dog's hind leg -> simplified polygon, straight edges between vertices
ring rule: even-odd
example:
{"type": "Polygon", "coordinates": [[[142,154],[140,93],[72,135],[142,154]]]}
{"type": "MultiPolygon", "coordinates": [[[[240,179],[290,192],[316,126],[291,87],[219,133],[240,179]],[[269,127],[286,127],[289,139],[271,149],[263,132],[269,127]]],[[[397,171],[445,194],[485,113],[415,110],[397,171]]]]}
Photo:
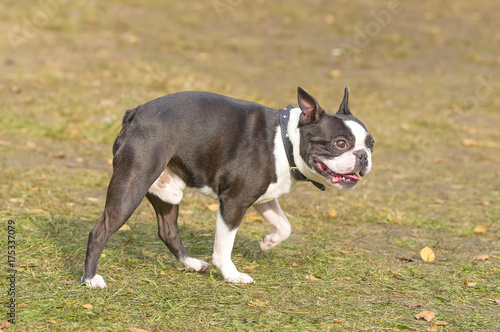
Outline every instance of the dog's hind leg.
{"type": "Polygon", "coordinates": [[[98,260],[103,250],[106,243],[109,239],[129,218],[142,201],[152,183],[156,180],[163,170],[165,165],[149,158],[144,158],[144,151],[132,146],[121,146],[115,155],[113,160],[114,170],[108,189],[104,211],[101,217],[93,228],[89,234],[84,273],[81,280],[86,284],[95,288],[103,288],[107,286],[104,280],[100,275],[96,274],[98,260]]]}
{"type": "Polygon", "coordinates": [[[209,264],[201,260],[192,257],[187,251],[183,245],[179,233],[177,223],[179,207],[178,203],[176,205],[165,202],[155,195],[148,192],[147,197],[153,206],[157,215],[158,227],[158,234],[161,240],[163,241],[170,251],[178,260],[184,264],[187,271],[195,272],[202,272],[208,268],[209,264]]]}
{"type": "Polygon", "coordinates": [[[260,214],[270,223],[274,226],[274,227],[271,233],[265,236],[263,240],[260,244],[260,249],[264,252],[269,250],[276,246],[280,243],[285,240],[290,236],[291,232],[291,227],[286,217],[282,211],[276,198],[273,200],[265,203],[259,204],[255,204],[254,207],[257,211],[260,214]]]}

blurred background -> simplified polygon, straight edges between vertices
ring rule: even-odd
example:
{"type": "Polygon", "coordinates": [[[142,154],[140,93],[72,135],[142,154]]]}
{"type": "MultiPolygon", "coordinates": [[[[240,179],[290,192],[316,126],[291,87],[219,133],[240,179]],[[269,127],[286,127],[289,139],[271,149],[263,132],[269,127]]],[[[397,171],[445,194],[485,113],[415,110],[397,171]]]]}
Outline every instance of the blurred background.
{"type": "MultiPolygon", "coordinates": [[[[433,244],[439,257],[454,261],[448,271],[469,271],[474,254],[489,254],[489,263],[499,264],[500,149],[500,13],[498,1],[400,1],[396,0],[330,1],[323,0],[257,1],[228,0],[188,1],[4,0],[0,5],[0,165],[2,217],[22,220],[35,238],[44,239],[47,233],[64,234],[75,246],[62,254],[78,251],[66,277],[75,278],[80,273],[87,233],[101,213],[111,170],[111,144],[119,131],[124,111],[163,95],[184,90],[206,90],[257,102],[277,109],[296,103],[297,85],[312,94],[328,112],[337,112],[345,86],[350,87],[350,109],[366,125],[376,140],[372,171],[353,192],[319,192],[309,184],[298,184],[296,191],[282,198],[282,206],[291,216],[299,235],[323,234],[320,244],[339,241],[340,245],[414,260],[421,247],[433,244]],[[480,236],[473,230],[484,225],[480,236]]],[[[142,206],[130,222],[154,226],[152,209],[142,206]]],[[[499,292],[498,272],[487,266],[475,275],[479,279],[497,280],[487,291],[499,292]]],[[[189,210],[204,210],[209,200],[191,192],[189,210]]],[[[194,222],[182,221],[184,227],[210,227],[212,218],[194,222]]],[[[251,228],[245,234],[257,238],[265,233],[251,228]]],[[[49,258],[25,253],[35,262],[49,258]]],[[[54,239],[60,249],[68,244],[54,239]]]]}

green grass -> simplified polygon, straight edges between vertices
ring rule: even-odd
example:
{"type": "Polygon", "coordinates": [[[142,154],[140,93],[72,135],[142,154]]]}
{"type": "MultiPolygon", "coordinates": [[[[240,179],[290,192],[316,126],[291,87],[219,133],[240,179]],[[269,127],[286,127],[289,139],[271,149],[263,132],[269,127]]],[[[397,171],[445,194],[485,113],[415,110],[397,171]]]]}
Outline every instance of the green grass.
{"type": "MultiPolygon", "coordinates": [[[[374,19],[371,13],[387,9],[388,2],[354,3],[250,2],[221,0],[217,2],[157,2],[135,1],[105,2],[78,1],[60,5],[54,15],[14,50],[7,37],[1,40],[0,151],[1,246],[4,268],[0,273],[3,304],[7,302],[7,220],[16,220],[17,322],[9,330],[48,331],[127,331],[134,327],[147,330],[339,331],[426,330],[432,324],[414,319],[421,310],[434,310],[437,319],[449,323],[438,331],[498,331],[500,288],[500,209],[499,154],[500,91],[494,71],[499,65],[496,2],[484,0],[481,6],[465,1],[437,3],[403,3],[401,13],[391,16],[391,23],[350,57],[332,55],[332,50],[355,42],[356,33],[374,19]],[[158,238],[154,211],[145,201],[128,222],[131,231],[118,231],[108,243],[97,267],[109,286],[104,291],[80,287],[88,233],[102,213],[110,171],[111,148],[125,110],[165,94],[183,90],[206,90],[255,101],[277,108],[296,103],[295,90],[300,85],[316,97],[323,107],[333,112],[338,108],[344,85],[351,89],[351,110],[368,126],[376,141],[373,170],[354,191],[321,193],[309,184],[299,183],[293,192],[279,199],[293,226],[291,238],[265,256],[258,249],[258,243],[271,227],[267,222],[243,221],[232,253],[235,264],[256,279],[254,285],[229,285],[213,266],[204,274],[186,273],[158,238]],[[433,248],[437,261],[425,264],[418,254],[425,245],[433,248]],[[487,233],[474,233],[476,225],[486,225],[487,233]],[[333,68],[341,71],[341,77],[331,77],[333,68]],[[327,213],[335,208],[338,217],[330,218],[327,213]],[[489,255],[486,261],[474,259],[476,255],[489,255]]],[[[211,262],[215,216],[206,206],[214,201],[188,189],[180,209],[194,212],[178,219],[184,244],[194,256],[211,262]]],[[[29,0],[0,4],[0,28],[6,36],[41,10],[29,0]]],[[[6,309],[0,311],[0,320],[6,319],[6,309]]]]}

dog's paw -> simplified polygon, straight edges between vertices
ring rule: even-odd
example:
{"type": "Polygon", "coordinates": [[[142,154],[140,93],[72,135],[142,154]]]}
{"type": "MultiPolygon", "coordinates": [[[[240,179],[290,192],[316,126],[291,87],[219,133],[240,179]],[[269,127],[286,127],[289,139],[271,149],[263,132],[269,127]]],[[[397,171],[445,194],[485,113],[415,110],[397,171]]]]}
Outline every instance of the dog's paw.
{"type": "Polygon", "coordinates": [[[93,277],[94,278],[83,280],[81,281],[84,282],[86,286],[89,286],[93,288],[106,288],[107,286],[102,276],[97,274],[93,277]]]}
{"type": "Polygon", "coordinates": [[[180,261],[184,264],[186,271],[193,272],[202,272],[206,270],[209,266],[209,264],[208,263],[198,259],[192,257],[188,257],[183,259],[180,261]]]}
{"type": "Polygon", "coordinates": [[[261,241],[259,247],[262,252],[266,252],[268,251],[277,245],[281,242],[281,238],[279,241],[278,238],[278,237],[276,233],[272,232],[264,237],[262,243],[261,241]]]}
{"type": "Polygon", "coordinates": [[[237,272],[235,274],[225,278],[226,281],[230,283],[242,283],[247,284],[254,283],[254,282],[253,278],[248,275],[243,273],[237,272]]]}

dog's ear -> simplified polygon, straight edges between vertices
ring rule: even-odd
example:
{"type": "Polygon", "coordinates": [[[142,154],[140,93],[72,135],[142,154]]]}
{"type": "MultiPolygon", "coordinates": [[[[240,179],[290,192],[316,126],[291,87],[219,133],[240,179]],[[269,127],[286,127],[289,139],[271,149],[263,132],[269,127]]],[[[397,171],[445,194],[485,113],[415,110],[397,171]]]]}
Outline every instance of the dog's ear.
{"type": "Polygon", "coordinates": [[[348,115],[352,115],[348,104],[349,92],[347,87],[345,87],[343,100],[341,104],[337,113],[338,114],[348,115]]]}
{"type": "Polygon", "coordinates": [[[298,87],[298,102],[299,106],[302,111],[299,122],[301,126],[302,125],[312,123],[316,121],[323,115],[325,111],[321,107],[315,98],[309,94],[304,90],[300,87],[298,87]]]}

